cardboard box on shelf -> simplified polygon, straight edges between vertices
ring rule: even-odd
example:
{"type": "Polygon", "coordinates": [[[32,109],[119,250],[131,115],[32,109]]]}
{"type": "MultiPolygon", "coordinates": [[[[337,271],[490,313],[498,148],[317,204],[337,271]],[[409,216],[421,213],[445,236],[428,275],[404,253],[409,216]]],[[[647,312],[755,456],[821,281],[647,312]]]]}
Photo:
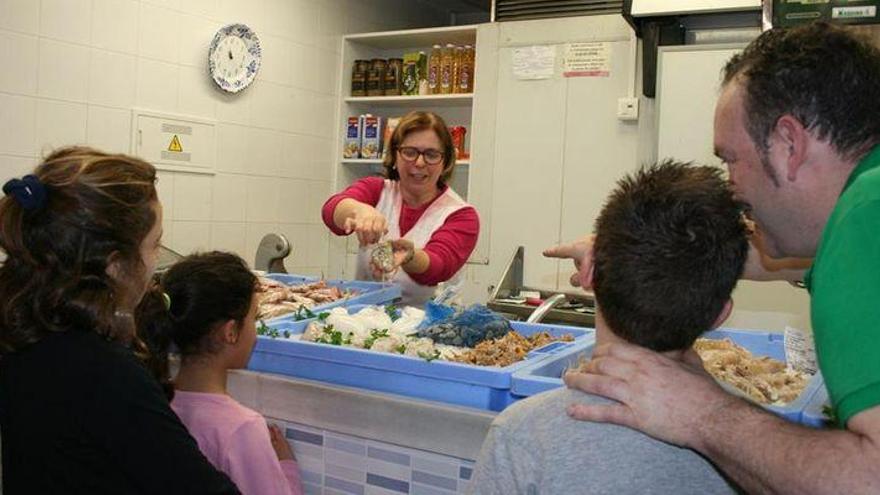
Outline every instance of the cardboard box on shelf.
{"type": "Polygon", "coordinates": [[[385,122],[384,118],[366,114],[363,118],[363,136],[361,148],[361,158],[368,159],[377,159],[381,157],[381,152],[383,133],[383,127],[385,122]]]}
{"type": "Polygon", "coordinates": [[[360,157],[361,142],[363,135],[363,121],[362,117],[356,116],[351,116],[347,119],[346,126],[346,132],[343,153],[343,158],[348,159],[355,159],[360,157]]]}

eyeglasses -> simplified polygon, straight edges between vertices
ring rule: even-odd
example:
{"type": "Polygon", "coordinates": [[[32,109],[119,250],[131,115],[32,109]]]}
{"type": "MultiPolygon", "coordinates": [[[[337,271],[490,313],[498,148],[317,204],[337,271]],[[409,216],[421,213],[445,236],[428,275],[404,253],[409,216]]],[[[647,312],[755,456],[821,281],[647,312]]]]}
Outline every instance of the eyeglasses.
{"type": "Polygon", "coordinates": [[[444,159],[444,153],[435,149],[430,149],[420,150],[414,147],[402,147],[398,148],[399,156],[408,162],[414,162],[418,160],[419,156],[423,156],[425,164],[434,165],[438,164],[444,159]]]}

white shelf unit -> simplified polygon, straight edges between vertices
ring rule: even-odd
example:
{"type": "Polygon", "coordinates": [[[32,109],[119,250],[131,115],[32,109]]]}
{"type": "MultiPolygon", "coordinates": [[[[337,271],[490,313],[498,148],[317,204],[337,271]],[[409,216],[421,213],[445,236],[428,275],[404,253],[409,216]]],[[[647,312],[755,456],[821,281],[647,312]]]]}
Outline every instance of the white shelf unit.
{"type": "Polygon", "coordinates": [[[368,46],[381,50],[404,51],[414,48],[420,49],[429,48],[434,44],[441,43],[451,43],[461,45],[470,44],[474,46],[478,25],[469,25],[390,31],[354,34],[346,35],[344,41],[360,45],[368,46]]]}
{"type": "MultiPolygon", "coordinates": [[[[343,37],[343,46],[338,108],[335,170],[334,179],[335,190],[340,191],[356,180],[367,176],[382,175],[381,160],[343,159],[342,154],[347,118],[368,113],[384,117],[399,117],[413,110],[433,111],[444,118],[448,126],[465,126],[467,130],[465,148],[470,151],[475,130],[472,126],[475,102],[479,99],[479,93],[457,94],[350,97],[353,62],[358,59],[389,58],[402,58],[405,52],[423,51],[429,56],[433,44],[452,43],[458,45],[470,45],[476,47],[475,84],[479,88],[480,49],[477,43],[478,25],[472,25],[347,35],[343,37]]],[[[450,186],[460,195],[481,210],[477,196],[471,186],[475,174],[479,169],[479,158],[471,155],[469,160],[458,161],[450,186]]],[[[357,242],[334,242],[331,246],[331,256],[356,253],[357,242]]],[[[485,253],[476,251],[469,262],[476,263],[487,263],[485,253]]],[[[353,273],[348,273],[354,266],[350,258],[344,272],[334,274],[353,278],[353,273]]]]}
{"type": "Polygon", "coordinates": [[[344,102],[353,105],[367,105],[373,107],[396,106],[402,105],[448,107],[452,107],[472,104],[473,94],[470,93],[466,94],[414,95],[390,96],[356,97],[346,97],[344,102]]]}
{"type": "MultiPolygon", "coordinates": [[[[476,46],[477,26],[454,26],[447,27],[347,35],[343,39],[343,51],[340,84],[340,113],[337,122],[338,135],[337,146],[337,170],[335,183],[337,190],[366,175],[375,175],[367,168],[350,166],[354,163],[342,158],[345,125],[348,117],[368,113],[384,117],[399,117],[412,110],[425,110],[432,111],[442,116],[449,126],[461,125],[467,127],[466,150],[472,137],[472,118],[474,94],[403,95],[397,96],[350,97],[353,61],[360,59],[387,58],[401,58],[406,52],[423,51],[429,55],[433,44],[444,44],[449,43],[476,46]]],[[[469,191],[469,172],[458,168],[451,184],[454,190],[467,200],[469,191]]]]}

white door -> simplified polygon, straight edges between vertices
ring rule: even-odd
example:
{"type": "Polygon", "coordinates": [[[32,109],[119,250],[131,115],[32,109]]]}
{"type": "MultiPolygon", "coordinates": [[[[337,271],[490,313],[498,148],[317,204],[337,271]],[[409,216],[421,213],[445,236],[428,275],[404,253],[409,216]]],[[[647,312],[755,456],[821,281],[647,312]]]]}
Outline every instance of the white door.
{"type": "Polygon", "coordinates": [[[618,16],[596,16],[552,20],[499,23],[499,38],[492,212],[490,277],[498,277],[517,245],[525,245],[525,285],[549,289],[567,289],[571,266],[541,257],[542,250],[561,241],[577,237],[592,230],[594,220],[606,196],[621,175],[637,167],[638,125],[617,120],[617,99],[629,95],[630,73],[636,67],[630,51],[630,27],[618,16]],[[566,44],[574,42],[606,42],[610,51],[608,76],[563,77],[562,70],[566,44]],[[535,45],[555,47],[556,55],[555,71],[550,78],[538,80],[520,80],[512,67],[516,49],[535,45]]]}
{"type": "MultiPolygon", "coordinates": [[[[658,60],[658,83],[657,104],[658,126],[658,156],[723,166],[713,154],[713,130],[714,108],[719,92],[722,69],[730,57],[742,49],[742,45],[730,46],[695,45],[691,46],[661,48],[658,60]]],[[[734,311],[724,326],[775,331],[782,331],[789,325],[805,330],[810,329],[809,316],[809,296],[805,290],[795,288],[784,282],[746,282],[740,282],[734,293],[734,311]]]]}

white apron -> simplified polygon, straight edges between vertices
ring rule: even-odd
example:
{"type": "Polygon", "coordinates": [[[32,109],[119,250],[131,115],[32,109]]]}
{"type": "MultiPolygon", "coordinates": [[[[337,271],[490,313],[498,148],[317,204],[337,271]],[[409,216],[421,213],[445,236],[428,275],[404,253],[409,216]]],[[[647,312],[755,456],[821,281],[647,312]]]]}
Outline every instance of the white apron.
{"type": "MultiPolygon", "coordinates": [[[[402,208],[402,197],[399,187],[399,182],[386,179],[379,201],[375,208],[385,217],[388,223],[388,233],[386,238],[390,240],[402,238],[412,241],[415,248],[423,249],[435,231],[439,229],[451,214],[463,208],[470,206],[450,188],[449,188],[429,206],[405,236],[401,236],[399,227],[402,208]]],[[[416,282],[402,269],[398,269],[392,281],[399,284],[402,290],[402,301],[404,305],[422,306],[434,296],[437,287],[422,285],[416,282]]],[[[360,280],[372,280],[372,272],[370,268],[370,253],[375,246],[360,247],[357,261],[356,278],[360,280]]],[[[445,282],[446,286],[458,286],[462,283],[460,270],[445,282]]]]}

